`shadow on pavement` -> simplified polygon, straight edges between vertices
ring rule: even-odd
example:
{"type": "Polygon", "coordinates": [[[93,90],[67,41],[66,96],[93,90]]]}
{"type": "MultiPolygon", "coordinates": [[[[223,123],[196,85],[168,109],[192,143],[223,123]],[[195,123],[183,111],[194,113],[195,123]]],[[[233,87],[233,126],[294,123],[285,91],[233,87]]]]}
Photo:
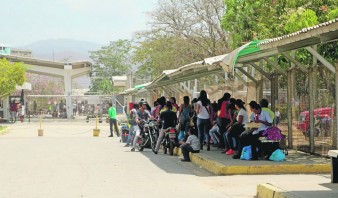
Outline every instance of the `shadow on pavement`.
{"type": "Polygon", "coordinates": [[[151,162],[164,171],[168,173],[174,174],[178,174],[193,175],[203,177],[216,176],[202,168],[197,166],[194,164],[190,162],[181,162],[179,158],[177,156],[173,156],[162,154],[162,150],[161,149],[157,155],[156,155],[149,149],[145,149],[144,151],[140,152],[138,152],[148,158],[151,162]]]}

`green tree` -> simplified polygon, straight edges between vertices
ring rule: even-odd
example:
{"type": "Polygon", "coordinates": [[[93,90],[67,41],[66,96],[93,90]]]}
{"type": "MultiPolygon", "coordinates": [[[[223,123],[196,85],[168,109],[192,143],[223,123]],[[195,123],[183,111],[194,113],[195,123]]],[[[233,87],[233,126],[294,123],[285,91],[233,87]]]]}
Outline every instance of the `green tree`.
{"type": "Polygon", "coordinates": [[[193,47],[193,44],[186,39],[181,37],[173,36],[169,37],[163,36],[157,36],[156,38],[148,39],[139,43],[135,48],[133,59],[135,63],[140,65],[137,72],[138,74],[143,75],[149,74],[151,72],[152,77],[156,77],[160,75],[163,70],[175,69],[183,65],[191,63],[197,60],[201,60],[201,57],[205,57],[205,53],[193,47]]]}
{"type": "Polygon", "coordinates": [[[24,63],[12,63],[8,62],[5,58],[1,59],[0,60],[0,97],[10,94],[14,92],[16,88],[16,85],[21,85],[24,83],[25,79],[25,72],[26,70],[23,64],[24,63]]]}
{"type": "MultiPolygon", "coordinates": [[[[264,39],[277,37],[300,30],[338,17],[338,0],[260,0],[224,0],[226,9],[225,13],[222,19],[222,27],[224,31],[229,32],[230,37],[229,41],[233,49],[238,47],[247,42],[257,39],[264,39]]],[[[321,63],[317,62],[318,66],[318,83],[321,89],[326,89],[333,93],[332,86],[334,89],[334,75],[324,67],[321,63]]],[[[318,45],[318,51],[328,60],[333,64],[338,60],[337,53],[337,41],[335,42],[318,45]]],[[[297,84],[296,88],[298,96],[306,96],[308,93],[308,77],[307,73],[297,72],[297,84]]],[[[306,49],[301,49],[296,51],[296,59],[305,66],[313,65],[312,56],[306,49]]],[[[289,67],[289,62],[284,57],[280,56],[277,61],[281,67],[289,67]]],[[[280,77],[281,86],[286,86],[286,79],[282,77],[280,77]]],[[[265,66],[271,72],[273,68],[265,66]]]]}
{"type": "Polygon", "coordinates": [[[130,59],[131,55],[132,46],[131,41],[127,40],[120,40],[116,41],[110,42],[110,44],[101,48],[100,50],[90,52],[90,56],[94,62],[92,72],[91,74],[92,80],[90,88],[90,91],[95,92],[99,92],[103,94],[110,94],[114,91],[119,91],[113,88],[111,81],[112,81],[112,76],[116,76],[123,75],[127,72],[131,65],[130,59]]]}
{"type": "Polygon", "coordinates": [[[138,33],[136,39],[139,41],[135,51],[134,62],[140,65],[138,73],[145,75],[151,70],[153,76],[157,76],[161,74],[163,70],[171,69],[175,69],[183,65],[198,61],[208,57],[224,54],[228,51],[227,33],[222,30],[220,26],[221,18],[225,11],[223,0],[159,0],[154,10],[149,13],[151,19],[148,23],[150,30],[138,33]]]}
{"type": "Polygon", "coordinates": [[[288,34],[289,33],[295,32],[302,29],[302,28],[314,26],[314,25],[318,24],[318,17],[317,17],[315,12],[314,11],[302,8],[299,8],[299,9],[292,13],[290,15],[286,21],[285,28],[288,34]]]}
{"type": "Polygon", "coordinates": [[[274,1],[268,0],[224,0],[226,9],[221,24],[224,31],[229,32],[230,38],[229,42],[233,49],[238,47],[247,42],[257,39],[263,39],[272,38],[284,35],[288,33],[300,30],[302,28],[311,26],[328,20],[335,16],[336,16],[334,10],[338,8],[338,1],[334,0],[272,0],[274,1]],[[329,17],[328,13],[332,13],[329,17]]]}

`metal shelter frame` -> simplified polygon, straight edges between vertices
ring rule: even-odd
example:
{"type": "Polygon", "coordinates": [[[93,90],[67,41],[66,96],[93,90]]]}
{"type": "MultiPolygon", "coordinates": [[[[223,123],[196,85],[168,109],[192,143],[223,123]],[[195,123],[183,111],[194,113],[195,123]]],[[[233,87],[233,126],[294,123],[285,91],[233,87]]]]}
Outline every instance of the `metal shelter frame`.
{"type": "MultiPolygon", "coordinates": [[[[143,88],[150,90],[163,87],[172,92],[184,92],[186,87],[190,90],[190,80],[195,80],[195,87],[196,89],[197,79],[209,75],[214,75],[216,79],[219,78],[223,79],[225,84],[229,79],[227,76],[235,77],[244,83],[248,83],[247,79],[250,79],[256,86],[257,93],[256,98],[258,100],[263,96],[262,81],[255,78],[253,70],[257,71],[271,81],[271,109],[275,112],[275,100],[278,95],[278,80],[280,75],[287,77],[288,84],[287,93],[287,102],[291,104],[293,96],[295,95],[295,71],[299,70],[309,75],[313,76],[316,71],[316,63],[319,61],[332,72],[335,73],[335,91],[338,96],[338,72],[336,72],[338,65],[333,65],[317,52],[317,46],[315,45],[336,41],[338,40],[338,18],[312,27],[302,29],[294,33],[271,39],[268,39],[257,43],[258,50],[251,53],[238,54],[250,44],[247,44],[235,50],[228,54],[209,58],[183,66],[175,70],[166,70],[157,78],[143,88]],[[312,54],[314,64],[311,66],[305,66],[295,59],[295,51],[303,48],[312,54]],[[277,60],[278,56],[283,56],[291,63],[291,67],[284,69],[278,65],[277,60]],[[270,65],[274,70],[271,72],[263,70],[264,63],[270,65]],[[248,78],[243,79],[241,73],[248,78]]],[[[314,144],[314,117],[313,113],[314,107],[314,97],[310,94],[310,103],[309,107],[310,115],[310,152],[314,153],[315,149],[314,144]]],[[[292,104],[288,106],[288,144],[291,149],[293,147],[292,138],[292,104]]],[[[310,93],[314,93],[315,78],[309,78],[310,93]]],[[[338,127],[336,127],[336,136],[333,140],[333,144],[338,148],[338,127]]],[[[122,94],[136,94],[135,90],[127,90],[122,94]]],[[[338,124],[338,108],[335,108],[336,117],[334,122],[338,124]]],[[[338,100],[336,97],[334,106],[338,107],[338,100]]]]}

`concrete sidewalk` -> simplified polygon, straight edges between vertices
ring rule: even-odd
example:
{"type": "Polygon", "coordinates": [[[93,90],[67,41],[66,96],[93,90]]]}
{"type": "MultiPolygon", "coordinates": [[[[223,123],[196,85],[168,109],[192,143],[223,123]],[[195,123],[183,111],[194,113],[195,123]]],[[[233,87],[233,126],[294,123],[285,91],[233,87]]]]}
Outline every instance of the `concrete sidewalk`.
{"type": "MultiPolygon", "coordinates": [[[[191,159],[193,163],[217,175],[251,175],[268,174],[272,175],[277,174],[317,174],[323,173],[328,174],[331,170],[331,160],[327,158],[310,155],[302,152],[298,152],[294,150],[290,150],[288,155],[286,156],[286,160],[282,162],[276,162],[265,160],[250,161],[244,160],[232,159],[232,155],[228,155],[222,154],[220,150],[214,148],[210,151],[203,150],[199,153],[191,154],[191,159]]],[[[257,185],[257,197],[262,198],[277,198],[288,197],[292,198],[297,197],[302,197],[307,198],[311,197],[315,198],[320,197],[338,197],[338,184],[333,184],[329,183],[329,175],[324,177],[320,180],[315,180],[300,182],[292,182],[292,176],[290,175],[290,180],[273,183],[265,183],[257,185]]]]}
{"type": "MultiPolygon", "coordinates": [[[[257,197],[260,198],[317,198],[321,197],[324,198],[338,198],[338,184],[327,183],[327,179],[323,178],[319,178],[319,180],[313,181],[314,180],[309,181],[305,181],[300,183],[294,183],[294,182],[273,184],[270,183],[260,184],[257,187],[257,197]]],[[[292,178],[289,179],[292,180],[292,178]]]]}
{"type": "Polygon", "coordinates": [[[221,153],[221,151],[214,148],[212,148],[211,151],[207,151],[203,150],[199,153],[191,154],[191,158],[192,162],[200,166],[217,175],[225,175],[248,174],[296,174],[319,173],[330,173],[331,168],[330,163],[330,159],[317,156],[309,155],[302,152],[298,152],[294,150],[290,150],[288,155],[286,156],[286,160],[282,162],[277,162],[266,160],[258,160],[254,161],[246,160],[232,159],[232,155],[226,155],[221,153]]]}

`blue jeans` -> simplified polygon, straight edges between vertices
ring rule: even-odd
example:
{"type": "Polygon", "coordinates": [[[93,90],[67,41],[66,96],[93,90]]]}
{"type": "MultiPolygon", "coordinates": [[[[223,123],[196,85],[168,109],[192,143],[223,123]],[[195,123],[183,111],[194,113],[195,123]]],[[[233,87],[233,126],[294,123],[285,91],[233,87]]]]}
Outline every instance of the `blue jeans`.
{"type": "Polygon", "coordinates": [[[219,129],[218,125],[215,125],[210,129],[209,133],[210,137],[213,139],[215,145],[220,144],[220,139],[219,141],[218,135],[220,135],[219,130],[219,129]]]}
{"type": "Polygon", "coordinates": [[[188,119],[182,120],[184,119],[180,120],[180,131],[185,131],[185,132],[187,135],[189,130],[190,124],[190,119],[188,119]]]}
{"type": "Polygon", "coordinates": [[[117,137],[121,136],[120,135],[118,130],[117,121],[116,119],[112,118],[110,118],[110,132],[112,136],[113,134],[113,124],[114,126],[114,127],[117,137]]]}
{"type": "Polygon", "coordinates": [[[206,142],[208,145],[209,143],[209,135],[210,123],[210,119],[205,119],[197,118],[198,137],[200,141],[201,147],[202,148],[204,138],[205,136],[206,142]]]}
{"type": "Polygon", "coordinates": [[[131,141],[133,136],[134,136],[134,129],[135,125],[132,125],[129,130],[129,132],[126,144],[129,145],[131,141]]]}
{"type": "Polygon", "coordinates": [[[231,149],[234,150],[237,146],[237,142],[236,138],[227,131],[227,132],[224,133],[224,138],[225,144],[227,149],[231,149]]]}

